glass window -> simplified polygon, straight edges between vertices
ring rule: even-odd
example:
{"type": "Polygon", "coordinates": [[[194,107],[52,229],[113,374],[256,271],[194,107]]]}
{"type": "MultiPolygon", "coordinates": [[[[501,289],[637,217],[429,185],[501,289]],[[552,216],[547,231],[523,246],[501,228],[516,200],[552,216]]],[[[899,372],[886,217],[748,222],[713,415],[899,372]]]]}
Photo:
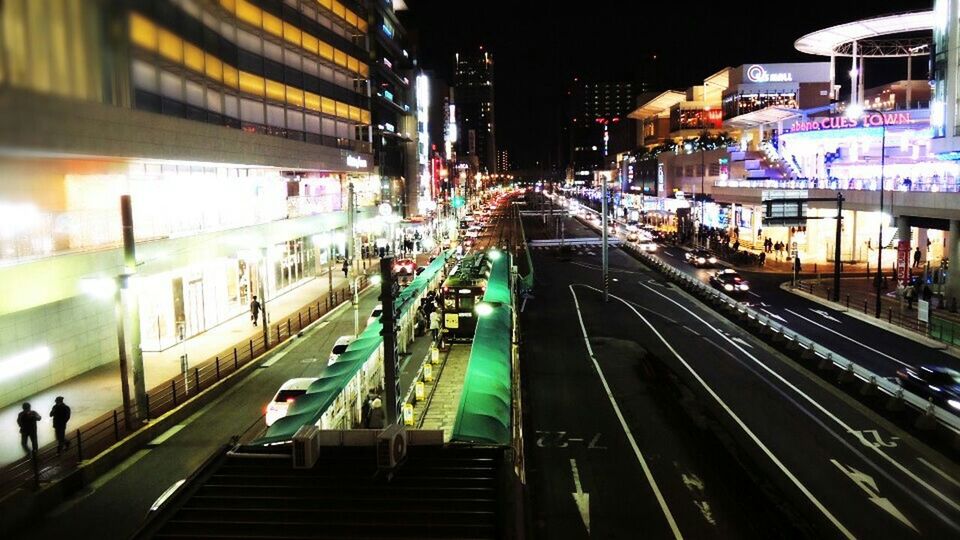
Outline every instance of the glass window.
{"type": "Polygon", "coordinates": [[[264,124],[264,105],[260,102],[248,99],[241,99],[240,104],[241,118],[243,121],[261,124],[264,124]]]}
{"type": "Polygon", "coordinates": [[[239,119],[239,100],[237,96],[229,94],[224,94],[224,103],[223,112],[226,116],[239,119]]]}
{"type": "Polygon", "coordinates": [[[134,60],[132,70],[133,83],[136,88],[146,90],[154,93],[158,93],[157,69],[153,66],[139,60],[134,60]]]}
{"type": "Polygon", "coordinates": [[[337,122],[337,137],[346,139],[351,138],[351,133],[350,124],[346,122],[337,122]]]}
{"type": "Polygon", "coordinates": [[[190,105],[197,107],[204,107],[205,102],[203,86],[193,81],[188,80],[185,82],[186,98],[186,102],[190,105]]]}
{"type": "Polygon", "coordinates": [[[269,41],[263,40],[263,55],[268,58],[277,62],[283,62],[283,51],[282,47],[276,44],[269,41]]]}
{"type": "Polygon", "coordinates": [[[223,100],[222,94],[218,91],[211,88],[206,88],[206,108],[211,111],[218,113],[222,113],[223,108],[222,104],[223,100]]]}
{"type": "MultiPolygon", "coordinates": [[[[286,127],[284,110],[282,107],[271,105],[267,105],[267,114],[266,123],[271,126],[278,127],[286,127]]],[[[245,116],[243,120],[248,120],[245,116]]]]}
{"type": "Polygon", "coordinates": [[[160,84],[161,94],[162,96],[182,101],[183,98],[182,81],[180,77],[171,73],[165,71],[161,71],[160,76],[160,84]]]}
{"type": "Polygon", "coordinates": [[[301,112],[293,110],[286,110],[287,120],[287,127],[290,129],[300,131],[304,131],[304,114],[301,112]]]}
{"type": "Polygon", "coordinates": [[[334,120],[327,118],[322,118],[322,134],[328,136],[332,137],[336,137],[336,123],[334,120]]]}
{"type": "Polygon", "coordinates": [[[305,131],[312,133],[321,134],[320,121],[320,117],[315,115],[305,114],[305,131]]]}

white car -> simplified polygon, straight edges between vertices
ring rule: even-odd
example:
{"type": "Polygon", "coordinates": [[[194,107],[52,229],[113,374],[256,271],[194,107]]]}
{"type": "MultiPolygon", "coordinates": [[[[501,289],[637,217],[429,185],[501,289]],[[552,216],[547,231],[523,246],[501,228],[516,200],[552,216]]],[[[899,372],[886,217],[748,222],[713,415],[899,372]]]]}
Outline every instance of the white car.
{"type": "Polygon", "coordinates": [[[372,311],[369,317],[368,317],[366,325],[368,326],[379,320],[382,314],[383,308],[381,304],[378,304],[372,311]]]}
{"type": "Polygon", "coordinates": [[[328,359],[328,366],[334,364],[347,349],[354,339],[354,336],[347,335],[345,336],[340,336],[336,341],[332,349],[328,359]]]}
{"type": "Polygon", "coordinates": [[[278,420],[286,415],[290,404],[299,396],[305,394],[310,385],[319,378],[295,378],[287,381],[283,384],[267,406],[265,413],[265,420],[268,427],[278,420]]]}

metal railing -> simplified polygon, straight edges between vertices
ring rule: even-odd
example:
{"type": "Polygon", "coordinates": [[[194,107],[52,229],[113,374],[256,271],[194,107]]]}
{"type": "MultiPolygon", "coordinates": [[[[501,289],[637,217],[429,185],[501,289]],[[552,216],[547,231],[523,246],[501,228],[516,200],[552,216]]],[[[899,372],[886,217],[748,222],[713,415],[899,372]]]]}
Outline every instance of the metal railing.
{"type": "MultiPolygon", "coordinates": [[[[293,314],[269,327],[269,347],[265,345],[262,333],[225,349],[220,353],[189,369],[187,373],[178,375],[147,391],[148,415],[144,422],[157,418],[183,404],[237,371],[266,352],[284,342],[333,309],[352,298],[352,286],[345,285],[309,303],[293,314]]],[[[40,485],[57,479],[76,469],[82,462],[98,455],[146,425],[142,421],[136,429],[128,429],[124,410],[121,406],[67,433],[71,446],[65,451],[59,454],[56,443],[50,443],[37,450],[34,460],[27,456],[4,467],[0,472],[0,497],[20,487],[40,485]]],[[[369,281],[365,275],[360,278],[359,287],[365,288],[369,281]]]]}

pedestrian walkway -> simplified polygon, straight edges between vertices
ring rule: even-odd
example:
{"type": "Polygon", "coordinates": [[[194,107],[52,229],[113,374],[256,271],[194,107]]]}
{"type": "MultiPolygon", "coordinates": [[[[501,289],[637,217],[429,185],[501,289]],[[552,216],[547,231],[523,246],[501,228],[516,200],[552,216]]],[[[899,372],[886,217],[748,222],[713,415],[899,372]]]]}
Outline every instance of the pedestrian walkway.
{"type": "MultiPolygon", "coordinates": [[[[67,433],[122,405],[121,381],[118,363],[111,362],[49,388],[22,401],[29,402],[43,417],[38,429],[38,442],[40,447],[55,441],[52,424],[48,415],[56,396],[64,396],[64,402],[73,409],[67,433]]],[[[229,348],[261,334],[262,328],[253,326],[249,314],[244,313],[162,352],[143,352],[145,385],[148,390],[182,373],[180,355],[187,354],[190,365],[199,364],[229,348]]],[[[266,307],[268,320],[271,324],[297,312],[308,304],[324,301],[328,295],[330,278],[323,274],[268,300],[266,307]]],[[[24,456],[15,419],[22,407],[19,402],[0,408],[0,467],[9,464],[24,456]]],[[[342,273],[334,269],[332,282],[334,291],[348,284],[342,273]]],[[[374,271],[375,264],[368,263],[368,271],[374,271]]]]}
{"type": "Polygon", "coordinates": [[[442,430],[444,434],[444,442],[450,442],[458,410],[467,368],[471,351],[471,345],[453,345],[448,354],[431,399],[423,416],[422,429],[429,430],[442,430]]]}

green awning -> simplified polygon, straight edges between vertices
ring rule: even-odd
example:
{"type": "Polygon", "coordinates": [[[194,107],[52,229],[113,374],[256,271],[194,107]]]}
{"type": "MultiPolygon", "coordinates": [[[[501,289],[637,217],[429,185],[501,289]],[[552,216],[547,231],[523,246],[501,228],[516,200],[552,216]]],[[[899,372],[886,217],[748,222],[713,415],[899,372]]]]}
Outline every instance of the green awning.
{"type": "Polygon", "coordinates": [[[493,312],[488,316],[479,318],[470,355],[452,438],[457,441],[507,445],[511,443],[512,399],[511,358],[512,336],[512,294],[509,277],[510,257],[505,254],[493,262],[483,301],[494,305],[493,312]]]}

